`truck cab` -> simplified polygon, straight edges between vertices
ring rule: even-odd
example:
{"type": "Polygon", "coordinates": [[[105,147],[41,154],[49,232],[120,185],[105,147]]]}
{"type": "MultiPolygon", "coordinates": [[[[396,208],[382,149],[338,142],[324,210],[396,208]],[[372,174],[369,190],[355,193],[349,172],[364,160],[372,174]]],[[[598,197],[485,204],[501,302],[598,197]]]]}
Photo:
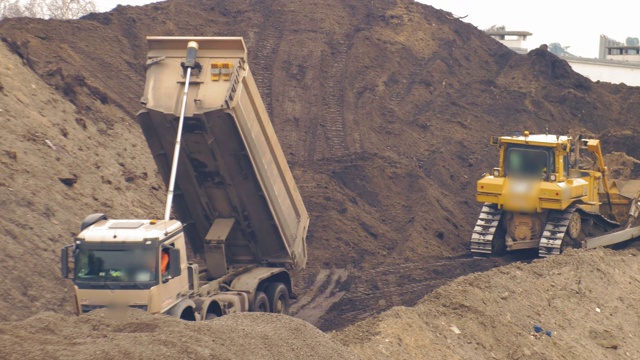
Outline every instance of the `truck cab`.
{"type": "Polygon", "coordinates": [[[83,229],[72,246],[65,248],[62,252],[71,252],[74,266],[71,274],[77,294],[76,307],[79,313],[84,313],[98,308],[123,306],[142,309],[151,313],[162,313],[181,300],[180,294],[186,294],[189,288],[185,242],[181,223],[174,220],[168,222],[151,220],[108,220],[101,213],[93,218],[99,220],[83,229]],[[105,290],[112,293],[112,297],[104,297],[105,290]]]}

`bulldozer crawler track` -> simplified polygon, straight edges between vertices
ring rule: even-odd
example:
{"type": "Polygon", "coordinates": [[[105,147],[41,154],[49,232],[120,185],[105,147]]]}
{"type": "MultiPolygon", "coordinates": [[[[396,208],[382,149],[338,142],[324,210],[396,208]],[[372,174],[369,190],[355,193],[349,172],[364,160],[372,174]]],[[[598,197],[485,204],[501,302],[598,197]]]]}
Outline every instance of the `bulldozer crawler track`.
{"type": "Polygon", "coordinates": [[[578,208],[577,210],[580,214],[583,219],[590,219],[594,221],[600,227],[608,231],[618,228],[621,224],[615,221],[610,220],[602,215],[598,213],[594,213],[588,212],[578,208]]]}
{"type": "Polygon", "coordinates": [[[567,231],[571,216],[577,209],[577,205],[573,204],[563,211],[555,210],[549,211],[546,224],[539,244],[539,256],[545,257],[552,255],[560,255],[564,237],[567,231]]]}
{"type": "Polygon", "coordinates": [[[496,204],[484,203],[480,214],[472,232],[470,247],[471,252],[475,254],[492,254],[492,245],[493,239],[498,229],[498,228],[502,214],[502,210],[498,209],[496,204]]]}
{"type": "Polygon", "coordinates": [[[550,211],[548,217],[547,222],[540,241],[539,250],[539,256],[544,257],[561,254],[562,242],[565,238],[571,216],[574,212],[578,212],[582,219],[588,219],[592,221],[593,225],[589,226],[583,222],[580,240],[591,237],[596,233],[599,235],[609,232],[619,227],[619,223],[610,220],[600,214],[588,212],[578,208],[577,204],[573,204],[563,211],[550,211]]]}

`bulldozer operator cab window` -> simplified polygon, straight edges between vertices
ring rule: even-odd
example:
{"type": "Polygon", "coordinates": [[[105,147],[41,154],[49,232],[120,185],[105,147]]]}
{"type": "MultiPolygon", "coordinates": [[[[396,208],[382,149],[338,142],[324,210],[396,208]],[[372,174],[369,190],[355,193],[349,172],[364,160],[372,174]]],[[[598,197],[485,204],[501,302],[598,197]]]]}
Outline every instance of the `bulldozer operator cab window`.
{"type": "Polygon", "coordinates": [[[523,146],[515,145],[508,145],[506,151],[505,172],[507,177],[523,178],[548,179],[549,174],[555,172],[555,168],[553,150],[540,147],[523,146]]]}

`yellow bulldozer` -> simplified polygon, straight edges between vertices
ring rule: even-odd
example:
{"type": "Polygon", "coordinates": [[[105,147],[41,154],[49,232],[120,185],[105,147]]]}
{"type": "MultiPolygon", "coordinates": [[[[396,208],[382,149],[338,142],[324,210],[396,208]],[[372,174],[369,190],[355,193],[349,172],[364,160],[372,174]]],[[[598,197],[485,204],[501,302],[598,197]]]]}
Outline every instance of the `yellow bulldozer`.
{"type": "Polygon", "coordinates": [[[640,180],[611,180],[607,178],[607,171],[599,140],[547,134],[531,134],[526,131],[521,135],[492,137],[490,144],[498,147],[500,156],[499,165],[477,182],[476,200],[484,204],[472,234],[470,248],[472,253],[480,255],[491,254],[500,255],[508,251],[537,248],[540,256],[561,254],[567,248],[592,247],[616,244],[640,236],[640,227],[638,223],[640,180]],[[585,149],[590,155],[580,157],[585,149]]]}

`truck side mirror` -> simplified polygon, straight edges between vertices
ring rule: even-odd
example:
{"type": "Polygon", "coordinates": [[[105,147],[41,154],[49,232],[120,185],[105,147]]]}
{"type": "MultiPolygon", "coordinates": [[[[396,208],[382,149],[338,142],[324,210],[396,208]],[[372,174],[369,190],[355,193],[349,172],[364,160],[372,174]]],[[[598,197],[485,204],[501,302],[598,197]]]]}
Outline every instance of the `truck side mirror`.
{"type": "Polygon", "coordinates": [[[492,136],[490,139],[490,145],[497,146],[499,145],[499,137],[495,136],[492,136]]]}
{"type": "Polygon", "coordinates": [[[68,250],[71,246],[66,246],[61,249],[61,255],[60,260],[61,258],[61,273],[63,278],[68,278],[69,276],[69,266],[68,262],[69,254],[68,250]]]}
{"type": "Polygon", "coordinates": [[[171,248],[169,252],[169,270],[170,274],[169,275],[173,278],[177,277],[181,275],[180,253],[180,249],[172,248],[171,248]]]}

